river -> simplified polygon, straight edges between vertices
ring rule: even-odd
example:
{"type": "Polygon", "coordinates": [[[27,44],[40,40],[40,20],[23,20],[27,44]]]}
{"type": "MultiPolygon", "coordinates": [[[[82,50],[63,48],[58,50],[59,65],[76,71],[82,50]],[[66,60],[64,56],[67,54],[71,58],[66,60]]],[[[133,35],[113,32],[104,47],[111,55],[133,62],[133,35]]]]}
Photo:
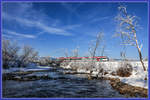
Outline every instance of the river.
{"type": "Polygon", "coordinates": [[[2,94],[3,98],[122,98],[126,96],[124,95],[122,95],[117,91],[112,88],[108,80],[89,80],[87,79],[87,75],[81,74],[73,74],[75,75],[67,74],[63,74],[64,69],[57,68],[54,70],[52,70],[44,72],[35,72],[31,74],[34,75],[40,76],[44,75],[47,75],[52,78],[50,79],[43,79],[31,81],[20,81],[10,80],[6,80],[2,82],[2,94]]]}

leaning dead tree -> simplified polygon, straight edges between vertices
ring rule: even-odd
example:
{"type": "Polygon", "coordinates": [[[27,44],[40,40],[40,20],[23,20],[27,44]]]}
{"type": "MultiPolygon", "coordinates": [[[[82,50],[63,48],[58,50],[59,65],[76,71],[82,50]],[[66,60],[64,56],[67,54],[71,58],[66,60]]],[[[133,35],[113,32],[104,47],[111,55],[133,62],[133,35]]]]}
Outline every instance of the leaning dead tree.
{"type": "Polygon", "coordinates": [[[142,64],[144,71],[146,71],[146,70],[143,60],[141,50],[142,48],[142,44],[139,44],[139,42],[137,38],[137,25],[138,27],[137,22],[137,17],[135,16],[133,16],[127,13],[126,7],[122,6],[120,6],[119,8],[118,6],[119,12],[119,14],[116,18],[117,22],[118,20],[119,29],[117,34],[115,35],[120,36],[121,36],[123,44],[122,42],[122,45],[128,45],[135,46],[137,48],[141,64],[142,64]]]}

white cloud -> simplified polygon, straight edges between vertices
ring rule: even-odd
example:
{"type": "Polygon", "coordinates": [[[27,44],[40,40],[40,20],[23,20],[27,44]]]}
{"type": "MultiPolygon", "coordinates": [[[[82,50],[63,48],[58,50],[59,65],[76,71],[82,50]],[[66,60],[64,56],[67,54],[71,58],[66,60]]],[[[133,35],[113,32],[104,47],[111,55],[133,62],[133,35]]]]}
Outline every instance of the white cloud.
{"type": "Polygon", "coordinates": [[[17,36],[27,38],[36,38],[36,36],[28,34],[22,34],[12,31],[13,30],[8,30],[4,29],[3,32],[5,32],[5,33],[17,36]]]}

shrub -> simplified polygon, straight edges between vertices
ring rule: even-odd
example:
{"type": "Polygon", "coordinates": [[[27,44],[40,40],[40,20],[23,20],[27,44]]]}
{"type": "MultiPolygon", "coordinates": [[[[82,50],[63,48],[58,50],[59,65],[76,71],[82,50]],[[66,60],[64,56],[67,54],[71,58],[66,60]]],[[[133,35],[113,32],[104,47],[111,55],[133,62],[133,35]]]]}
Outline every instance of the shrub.
{"type": "Polygon", "coordinates": [[[111,71],[111,75],[116,76],[116,72],[114,70],[112,73],[111,71]]]}
{"type": "Polygon", "coordinates": [[[123,63],[125,64],[121,64],[123,65],[119,68],[118,68],[116,72],[118,76],[125,77],[129,77],[132,73],[133,69],[131,64],[123,63]]]}

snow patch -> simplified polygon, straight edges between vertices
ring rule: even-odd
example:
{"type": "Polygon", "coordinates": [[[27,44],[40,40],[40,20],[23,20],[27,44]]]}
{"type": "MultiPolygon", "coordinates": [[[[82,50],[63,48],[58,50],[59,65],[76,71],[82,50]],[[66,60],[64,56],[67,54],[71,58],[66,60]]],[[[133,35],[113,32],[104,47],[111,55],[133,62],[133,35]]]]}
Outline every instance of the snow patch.
{"type": "MultiPolygon", "coordinates": [[[[80,61],[78,62],[70,62],[67,66],[63,66],[63,68],[73,68],[70,66],[71,64],[76,65],[73,67],[77,67],[77,72],[84,72],[86,73],[91,70],[94,72],[90,73],[95,76],[98,75],[96,76],[101,76],[99,72],[97,71],[102,68],[105,69],[103,70],[109,73],[103,76],[106,77],[115,78],[119,78],[121,81],[122,82],[126,83],[130,85],[135,86],[146,88],[148,88],[148,72],[149,71],[144,72],[142,65],[140,61],[126,61],[125,63],[127,63],[131,65],[133,69],[132,73],[133,74],[128,77],[124,77],[116,76],[111,75],[112,72],[116,72],[118,68],[122,67],[122,65],[124,62],[119,61],[115,61],[101,62],[95,62],[94,70],[93,68],[88,70],[86,70],[88,65],[91,63],[87,62],[80,61]],[[147,80],[144,79],[147,77],[147,80]]],[[[145,66],[148,71],[148,62],[148,61],[144,61],[145,66]]]]}

